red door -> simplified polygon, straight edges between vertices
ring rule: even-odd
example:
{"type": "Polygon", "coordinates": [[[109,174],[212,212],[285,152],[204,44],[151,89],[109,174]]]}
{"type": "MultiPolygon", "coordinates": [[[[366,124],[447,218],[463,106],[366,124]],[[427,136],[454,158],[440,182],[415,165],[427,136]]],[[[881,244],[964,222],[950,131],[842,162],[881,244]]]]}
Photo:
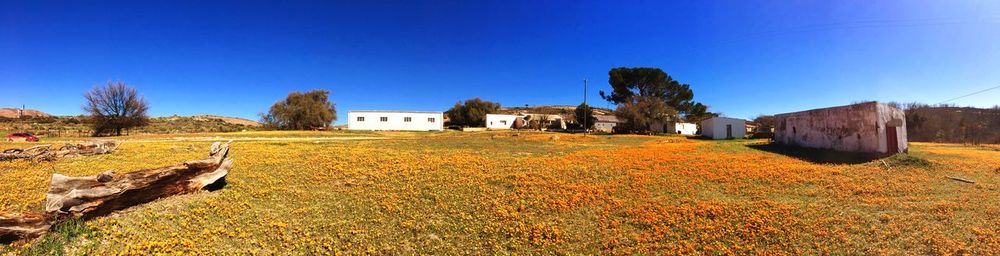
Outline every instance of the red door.
{"type": "Polygon", "coordinates": [[[898,153],[898,144],[896,128],[895,126],[886,126],[886,137],[887,155],[893,155],[898,153]]]}

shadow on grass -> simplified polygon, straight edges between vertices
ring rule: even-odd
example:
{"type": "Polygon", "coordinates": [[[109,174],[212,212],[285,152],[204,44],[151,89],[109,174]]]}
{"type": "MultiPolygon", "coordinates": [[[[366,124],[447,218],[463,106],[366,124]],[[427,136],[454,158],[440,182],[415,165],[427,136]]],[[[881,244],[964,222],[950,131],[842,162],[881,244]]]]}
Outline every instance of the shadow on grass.
{"type": "Polygon", "coordinates": [[[831,150],[806,148],[782,145],[772,142],[764,143],[748,144],[747,147],[754,149],[783,155],[815,163],[848,164],[857,164],[869,162],[878,158],[877,154],[845,152],[831,150]]]}

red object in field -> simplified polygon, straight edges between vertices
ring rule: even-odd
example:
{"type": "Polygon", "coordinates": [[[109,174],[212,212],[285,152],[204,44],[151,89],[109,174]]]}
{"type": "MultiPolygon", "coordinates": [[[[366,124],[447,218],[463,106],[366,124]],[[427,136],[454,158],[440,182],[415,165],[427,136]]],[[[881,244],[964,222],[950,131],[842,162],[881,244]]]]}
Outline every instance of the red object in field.
{"type": "Polygon", "coordinates": [[[9,142],[19,141],[36,142],[40,140],[36,137],[29,133],[14,133],[6,136],[6,140],[9,142]]]}

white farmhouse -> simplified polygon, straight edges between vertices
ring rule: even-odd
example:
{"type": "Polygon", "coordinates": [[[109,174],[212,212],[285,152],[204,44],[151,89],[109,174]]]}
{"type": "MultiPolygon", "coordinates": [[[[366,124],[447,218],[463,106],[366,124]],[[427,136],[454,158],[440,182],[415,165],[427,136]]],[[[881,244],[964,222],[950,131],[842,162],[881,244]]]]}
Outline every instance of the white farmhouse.
{"type": "Polygon", "coordinates": [[[442,131],[444,120],[442,112],[419,111],[348,111],[348,130],[377,130],[400,131],[442,131]]]}
{"type": "Polygon", "coordinates": [[[715,117],[708,119],[701,122],[702,131],[702,135],[714,139],[723,139],[744,138],[746,131],[746,121],[742,119],[723,117],[715,117]]]}

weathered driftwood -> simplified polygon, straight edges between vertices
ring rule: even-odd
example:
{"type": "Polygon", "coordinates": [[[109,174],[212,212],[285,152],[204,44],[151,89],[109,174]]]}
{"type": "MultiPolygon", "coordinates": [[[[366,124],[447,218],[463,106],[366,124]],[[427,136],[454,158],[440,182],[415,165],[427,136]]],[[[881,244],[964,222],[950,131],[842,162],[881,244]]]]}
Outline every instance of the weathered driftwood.
{"type": "Polygon", "coordinates": [[[40,236],[49,230],[54,221],[54,216],[47,214],[0,214],[0,243],[9,243],[20,239],[36,237],[40,236]]]}
{"type": "Polygon", "coordinates": [[[58,158],[84,156],[104,154],[110,153],[117,149],[118,142],[109,140],[107,141],[87,141],[76,144],[67,144],[57,150],[53,150],[51,145],[39,145],[21,149],[9,149],[5,150],[0,153],[0,161],[8,161],[22,159],[36,161],[52,161],[58,158]]]}
{"type": "Polygon", "coordinates": [[[225,178],[233,164],[232,160],[228,159],[229,143],[224,144],[217,142],[211,146],[209,158],[184,162],[178,165],[119,174],[109,171],[94,176],[78,177],[70,177],[58,174],[53,174],[45,204],[45,214],[11,215],[0,215],[0,241],[10,241],[40,236],[59,220],[70,218],[81,218],[86,219],[106,215],[115,211],[142,204],[170,196],[189,193],[205,189],[214,190],[225,186],[225,178]]]}

